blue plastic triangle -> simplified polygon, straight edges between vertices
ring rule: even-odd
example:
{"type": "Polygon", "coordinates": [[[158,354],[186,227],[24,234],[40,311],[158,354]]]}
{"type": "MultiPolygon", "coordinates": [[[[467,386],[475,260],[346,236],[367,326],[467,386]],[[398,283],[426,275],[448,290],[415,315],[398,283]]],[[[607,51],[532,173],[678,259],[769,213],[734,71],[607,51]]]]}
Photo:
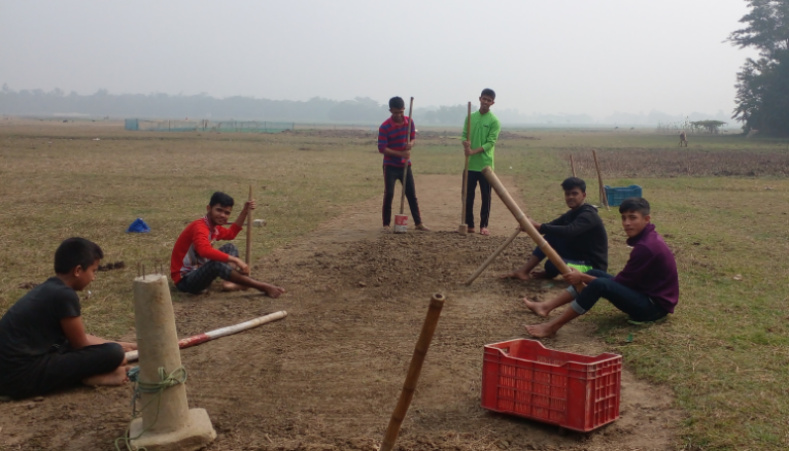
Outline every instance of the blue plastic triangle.
{"type": "Polygon", "coordinates": [[[147,233],[151,231],[150,227],[148,226],[142,218],[138,218],[132,222],[128,228],[126,232],[143,233],[147,233]]]}

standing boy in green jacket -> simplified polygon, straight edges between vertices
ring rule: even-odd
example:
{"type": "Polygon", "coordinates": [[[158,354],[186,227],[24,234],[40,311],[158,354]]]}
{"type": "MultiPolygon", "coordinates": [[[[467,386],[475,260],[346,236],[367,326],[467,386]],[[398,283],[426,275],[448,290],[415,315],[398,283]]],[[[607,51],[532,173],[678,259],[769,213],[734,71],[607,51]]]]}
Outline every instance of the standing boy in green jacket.
{"type": "Polygon", "coordinates": [[[473,211],[476,187],[479,182],[481,196],[480,221],[480,235],[489,235],[488,226],[491,204],[491,186],[481,172],[487,165],[494,169],[494,155],[495,145],[501,128],[500,123],[496,116],[490,111],[490,107],[495,103],[495,92],[491,89],[486,88],[481,93],[479,110],[471,115],[470,125],[471,129],[471,138],[469,142],[469,131],[465,122],[462,134],[464,153],[469,158],[468,171],[468,179],[466,197],[466,222],[469,233],[475,233],[474,215],[473,211]]]}

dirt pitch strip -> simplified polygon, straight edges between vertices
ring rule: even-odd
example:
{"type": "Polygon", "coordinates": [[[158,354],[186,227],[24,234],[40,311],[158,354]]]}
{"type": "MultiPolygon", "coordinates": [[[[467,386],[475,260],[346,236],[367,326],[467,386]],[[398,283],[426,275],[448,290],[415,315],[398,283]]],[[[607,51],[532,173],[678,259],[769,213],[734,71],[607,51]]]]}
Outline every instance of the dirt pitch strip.
{"type": "MultiPolygon", "coordinates": [[[[288,288],[288,294],[275,300],[246,292],[174,297],[178,336],[188,336],[279,310],[288,310],[289,316],[284,320],[182,351],[182,360],[189,373],[187,385],[190,407],[206,408],[219,437],[206,450],[376,450],[395,406],[431,294],[444,293],[447,299],[410,408],[396,444],[396,450],[596,450],[673,449],[682,413],[674,409],[671,393],[636,380],[625,368],[623,373],[621,419],[590,434],[580,434],[536,422],[488,412],[480,407],[482,352],[484,344],[523,337],[523,323],[540,321],[526,311],[520,299],[526,295],[542,299],[565,287],[561,281],[498,281],[494,275],[518,266],[533,244],[524,233],[469,288],[461,284],[506,238],[515,226],[514,218],[494,195],[490,237],[458,235],[459,176],[416,175],[416,185],[425,222],[434,232],[381,233],[379,196],[345,209],[339,217],[321,225],[318,230],[256,262],[253,272],[288,288]]],[[[130,388],[82,388],[41,398],[0,404],[0,450],[109,450],[130,421],[130,388]]],[[[613,350],[594,339],[588,324],[575,322],[562,329],[557,338],[543,340],[547,347],[590,355],[613,350]]],[[[512,195],[520,202],[518,191],[510,185],[512,195]]]]}

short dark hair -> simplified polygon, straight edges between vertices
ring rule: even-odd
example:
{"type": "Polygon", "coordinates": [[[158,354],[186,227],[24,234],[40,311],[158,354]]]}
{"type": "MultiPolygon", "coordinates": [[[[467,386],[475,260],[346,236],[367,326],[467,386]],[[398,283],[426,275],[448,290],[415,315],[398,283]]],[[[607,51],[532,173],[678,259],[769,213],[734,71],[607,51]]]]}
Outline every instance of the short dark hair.
{"type": "Polygon", "coordinates": [[[217,191],[213,193],[211,197],[209,202],[209,206],[212,207],[218,204],[224,207],[234,207],[234,200],[232,197],[225,193],[217,191]]]}
{"type": "Polygon", "coordinates": [[[401,109],[405,108],[405,104],[404,99],[398,96],[395,96],[390,99],[388,104],[390,109],[401,109]]]}
{"type": "Polygon", "coordinates": [[[645,198],[641,197],[631,197],[623,200],[620,205],[619,210],[620,214],[628,212],[637,212],[645,216],[650,215],[650,204],[645,198]]]}
{"type": "Polygon", "coordinates": [[[496,96],[495,91],[489,88],[486,88],[482,90],[481,97],[483,96],[487,96],[494,100],[495,100],[496,96]]]}
{"type": "Polygon", "coordinates": [[[103,252],[97,244],[89,240],[78,237],[73,237],[65,240],[60,244],[55,253],[54,266],[56,274],[69,274],[75,267],[80,266],[84,270],[88,268],[98,260],[103,259],[103,252]]]}
{"type": "Polygon", "coordinates": [[[569,177],[564,180],[561,184],[564,191],[568,191],[574,188],[579,188],[584,194],[586,191],[586,184],[584,180],[577,177],[569,177]]]}

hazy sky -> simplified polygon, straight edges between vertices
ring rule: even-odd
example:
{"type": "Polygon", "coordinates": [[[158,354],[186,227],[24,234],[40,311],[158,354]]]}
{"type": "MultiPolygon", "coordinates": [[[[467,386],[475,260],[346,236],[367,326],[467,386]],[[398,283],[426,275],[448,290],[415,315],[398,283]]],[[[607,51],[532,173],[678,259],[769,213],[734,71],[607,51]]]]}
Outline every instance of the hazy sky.
{"type": "Polygon", "coordinates": [[[516,109],[523,113],[585,113],[599,120],[615,112],[646,113],[653,109],[672,114],[730,112],[734,106],[736,73],[752,50],[741,50],[723,42],[731,32],[743,26],[737,21],[748,12],[746,0],[404,0],[385,2],[372,0],[206,1],[194,0],[80,1],[0,0],[0,84],[6,83],[12,90],[60,88],[67,93],[91,94],[102,88],[114,94],[134,93],[205,94],[221,98],[237,95],[284,100],[306,100],[317,96],[339,101],[368,96],[384,104],[392,95],[415,96],[415,106],[455,105],[477,100],[481,88],[490,87],[497,91],[496,108],[516,109]]]}

